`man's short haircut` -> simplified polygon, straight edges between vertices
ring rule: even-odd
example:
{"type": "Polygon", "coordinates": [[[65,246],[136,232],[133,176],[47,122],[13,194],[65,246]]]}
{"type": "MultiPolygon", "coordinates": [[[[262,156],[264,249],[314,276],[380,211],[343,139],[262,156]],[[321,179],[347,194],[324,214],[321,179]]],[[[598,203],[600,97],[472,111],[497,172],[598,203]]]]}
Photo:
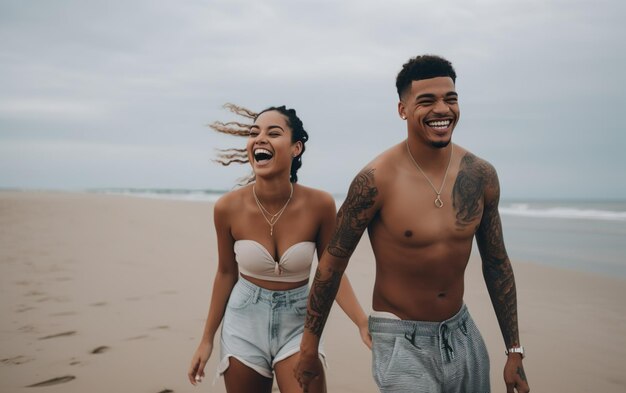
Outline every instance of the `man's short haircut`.
{"type": "Polygon", "coordinates": [[[401,100],[403,94],[410,88],[412,81],[434,78],[435,77],[450,77],[455,83],[456,79],[456,73],[451,63],[447,60],[439,56],[433,55],[421,55],[410,59],[402,66],[402,70],[398,74],[396,80],[396,86],[398,94],[401,100]]]}

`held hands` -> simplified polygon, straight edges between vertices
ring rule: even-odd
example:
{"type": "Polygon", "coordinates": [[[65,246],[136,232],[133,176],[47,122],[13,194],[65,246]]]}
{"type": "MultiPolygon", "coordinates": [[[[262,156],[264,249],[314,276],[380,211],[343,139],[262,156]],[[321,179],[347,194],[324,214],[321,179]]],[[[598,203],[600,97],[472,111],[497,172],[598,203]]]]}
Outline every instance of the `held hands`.
{"type": "Polygon", "coordinates": [[[530,391],[527,379],[523,367],[521,355],[514,353],[508,355],[508,359],[504,369],[504,378],[507,389],[507,393],[527,393],[530,391]]]}
{"type": "Polygon", "coordinates": [[[309,384],[316,379],[318,379],[322,373],[322,365],[318,355],[305,355],[300,352],[294,370],[294,376],[305,393],[309,392],[309,384]]]}
{"type": "Polygon", "coordinates": [[[207,362],[210,357],[213,347],[213,342],[206,342],[202,341],[198,347],[192,358],[191,364],[188,373],[188,378],[191,384],[195,386],[198,383],[202,382],[202,378],[205,376],[204,369],[207,362]]]}

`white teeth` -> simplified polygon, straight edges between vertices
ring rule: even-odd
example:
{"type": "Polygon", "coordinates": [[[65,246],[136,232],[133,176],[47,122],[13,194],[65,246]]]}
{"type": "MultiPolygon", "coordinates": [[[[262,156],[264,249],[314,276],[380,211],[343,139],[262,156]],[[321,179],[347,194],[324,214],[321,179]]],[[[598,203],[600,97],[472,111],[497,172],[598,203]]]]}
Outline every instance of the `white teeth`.
{"type": "Polygon", "coordinates": [[[268,163],[273,157],[273,153],[270,151],[264,148],[257,148],[253,150],[254,159],[256,163],[263,164],[268,163]]]}
{"type": "Polygon", "coordinates": [[[444,120],[440,121],[431,121],[426,123],[431,127],[440,128],[444,128],[449,126],[451,122],[450,120],[444,120]]]}

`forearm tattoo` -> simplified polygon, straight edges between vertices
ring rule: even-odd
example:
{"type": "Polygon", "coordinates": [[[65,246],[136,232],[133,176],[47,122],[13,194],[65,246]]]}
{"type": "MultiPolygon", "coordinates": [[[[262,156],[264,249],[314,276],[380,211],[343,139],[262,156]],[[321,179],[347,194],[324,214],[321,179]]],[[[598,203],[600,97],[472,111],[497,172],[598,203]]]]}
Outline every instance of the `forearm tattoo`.
{"type": "Polygon", "coordinates": [[[481,183],[484,190],[484,195],[491,195],[484,201],[484,210],[476,236],[483,263],[483,274],[506,346],[511,347],[519,344],[516,290],[514,275],[504,244],[501,221],[498,211],[499,187],[497,176],[494,168],[490,164],[476,158],[472,164],[475,168],[467,172],[478,174],[482,177],[481,183]]]}
{"type": "MultiPolygon", "coordinates": [[[[337,225],[326,251],[337,258],[349,258],[356,247],[364,230],[370,224],[367,209],[371,208],[374,204],[378,191],[374,184],[374,169],[366,168],[357,175],[351,185],[345,201],[339,211],[337,217],[337,225]]],[[[309,297],[308,311],[305,323],[305,328],[311,331],[315,336],[321,337],[322,332],[340,284],[343,272],[330,267],[323,271],[317,268],[309,297]]]]}
{"type": "Polygon", "coordinates": [[[307,317],[305,321],[305,329],[309,330],[318,337],[321,337],[323,330],[341,281],[342,273],[334,270],[327,270],[328,277],[322,278],[322,273],[319,268],[316,271],[309,298],[307,317]]]}
{"type": "Polygon", "coordinates": [[[341,258],[348,258],[352,253],[356,247],[363,232],[367,227],[371,218],[366,211],[374,205],[378,190],[375,185],[374,180],[374,169],[366,168],[356,176],[351,185],[348,194],[337,215],[337,224],[327,250],[331,255],[341,258]]]}

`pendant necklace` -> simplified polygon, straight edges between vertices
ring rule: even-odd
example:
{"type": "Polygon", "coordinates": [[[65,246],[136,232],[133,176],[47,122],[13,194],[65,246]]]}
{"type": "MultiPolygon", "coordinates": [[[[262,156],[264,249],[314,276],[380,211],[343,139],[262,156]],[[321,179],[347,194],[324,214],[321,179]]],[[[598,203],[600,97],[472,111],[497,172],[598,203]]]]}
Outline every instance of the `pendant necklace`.
{"type": "Polygon", "coordinates": [[[292,198],[293,194],[293,186],[290,181],[291,192],[290,190],[290,195],[288,199],[283,206],[277,213],[273,214],[268,211],[261,203],[255,191],[255,187],[253,184],[253,195],[257,205],[263,216],[265,220],[270,226],[270,235],[273,236],[273,230],[274,226],[277,222],[286,208],[292,198]]]}
{"type": "Polygon", "coordinates": [[[438,208],[442,208],[445,205],[441,199],[441,193],[444,187],[446,179],[450,165],[453,152],[453,144],[451,144],[451,149],[449,161],[445,172],[441,187],[437,192],[437,190],[431,181],[421,168],[413,157],[410,151],[408,143],[408,138],[406,141],[406,146],[408,154],[411,160],[417,168],[421,172],[437,195],[434,201],[435,206],[438,208]]]}

